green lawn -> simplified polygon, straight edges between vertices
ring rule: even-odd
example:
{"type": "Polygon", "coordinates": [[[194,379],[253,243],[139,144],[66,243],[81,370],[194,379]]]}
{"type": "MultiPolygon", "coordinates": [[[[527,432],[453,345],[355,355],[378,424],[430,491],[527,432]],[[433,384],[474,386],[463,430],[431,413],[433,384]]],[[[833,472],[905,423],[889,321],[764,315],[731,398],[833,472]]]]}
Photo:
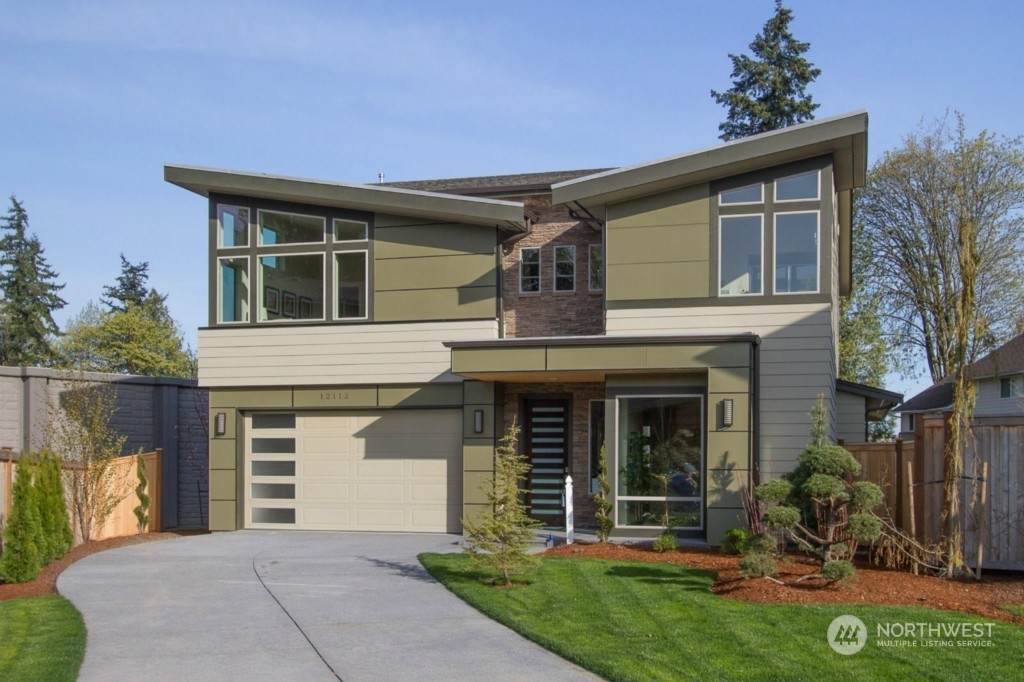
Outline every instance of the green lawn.
{"type": "Polygon", "coordinates": [[[747,604],[712,595],[713,573],[666,564],[547,557],[525,587],[495,588],[484,584],[481,575],[468,570],[468,560],[461,554],[423,554],[419,558],[428,571],[453,592],[485,614],[568,659],[611,680],[754,679],[799,679],[820,681],[834,679],[943,679],[998,680],[1019,679],[1024,665],[1024,628],[998,622],[992,627],[992,647],[982,648],[921,646],[884,649],[875,643],[878,623],[937,623],[986,622],[963,614],[926,609],[846,605],[779,606],[747,604]],[[826,632],[832,620],[842,614],[856,615],[868,626],[868,642],[861,652],[846,657],[834,652],[827,643],[826,632]]]}
{"type": "Polygon", "coordinates": [[[41,681],[75,680],[84,656],[86,632],[82,617],[69,601],[56,594],[41,597],[0,601],[0,680],[41,681]]]}
{"type": "Polygon", "coordinates": [[[1008,604],[1002,606],[1003,610],[1007,611],[1017,616],[1024,617],[1024,604],[1008,604]]]}

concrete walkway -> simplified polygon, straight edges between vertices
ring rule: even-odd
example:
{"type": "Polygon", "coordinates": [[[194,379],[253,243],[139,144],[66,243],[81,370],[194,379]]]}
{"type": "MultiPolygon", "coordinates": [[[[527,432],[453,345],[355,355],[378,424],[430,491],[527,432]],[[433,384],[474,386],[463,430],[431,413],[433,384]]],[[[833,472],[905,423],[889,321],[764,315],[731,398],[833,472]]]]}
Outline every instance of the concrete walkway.
{"type": "Polygon", "coordinates": [[[419,552],[458,552],[458,536],[444,535],[245,531],[186,537],[140,544],[91,555],[67,569],[59,578],[57,589],[83,613],[88,632],[86,654],[79,680],[343,680],[347,682],[387,680],[594,680],[598,678],[533,644],[467,606],[428,575],[415,558],[419,552]]]}

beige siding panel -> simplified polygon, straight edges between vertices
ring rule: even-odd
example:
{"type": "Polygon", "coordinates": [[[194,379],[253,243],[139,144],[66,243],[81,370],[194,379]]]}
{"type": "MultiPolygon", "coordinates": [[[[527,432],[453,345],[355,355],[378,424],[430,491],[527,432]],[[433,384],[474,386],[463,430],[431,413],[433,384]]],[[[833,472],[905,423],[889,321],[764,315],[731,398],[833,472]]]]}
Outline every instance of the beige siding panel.
{"type": "Polygon", "coordinates": [[[437,289],[428,289],[393,291],[379,291],[375,294],[374,309],[374,319],[380,322],[414,320],[450,320],[487,318],[495,316],[497,303],[495,285],[490,286],[437,289]]]}
{"type": "MultiPolygon", "coordinates": [[[[308,327],[246,327],[205,329],[199,331],[199,385],[212,387],[309,386],[391,383],[406,384],[460,381],[450,373],[450,353],[442,341],[497,338],[497,323],[492,320],[475,320],[404,324],[324,325],[308,327]],[[408,344],[416,344],[419,350],[411,353],[408,344]],[[248,358],[248,362],[237,363],[232,358],[248,358]],[[326,348],[329,354],[317,355],[326,348]],[[305,347],[312,351],[308,354],[302,352],[305,347]],[[351,356],[359,356],[356,362],[351,361],[351,356]]],[[[224,399],[229,406],[241,405],[231,393],[218,390],[213,393],[211,404],[215,407],[224,399]]],[[[287,394],[286,406],[291,404],[290,391],[280,391],[287,394]]],[[[260,391],[260,397],[274,394],[260,391]]],[[[274,406],[265,403],[251,406],[274,406]]]]}

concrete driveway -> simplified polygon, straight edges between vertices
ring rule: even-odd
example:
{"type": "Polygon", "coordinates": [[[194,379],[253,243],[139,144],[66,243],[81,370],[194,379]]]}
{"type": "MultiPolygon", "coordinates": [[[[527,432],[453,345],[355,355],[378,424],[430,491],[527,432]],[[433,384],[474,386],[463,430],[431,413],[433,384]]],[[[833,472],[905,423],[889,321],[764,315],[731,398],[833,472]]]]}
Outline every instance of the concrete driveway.
{"type": "Polygon", "coordinates": [[[79,680],[343,680],[350,682],[365,680],[593,680],[598,678],[531,643],[464,604],[428,575],[415,558],[419,552],[458,552],[458,536],[445,535],[244,531],[187,537],[140,544],[94,554],[71,566],[59,577],[58,590],[83,613],[88,633],[85,659],[79,680]]]}

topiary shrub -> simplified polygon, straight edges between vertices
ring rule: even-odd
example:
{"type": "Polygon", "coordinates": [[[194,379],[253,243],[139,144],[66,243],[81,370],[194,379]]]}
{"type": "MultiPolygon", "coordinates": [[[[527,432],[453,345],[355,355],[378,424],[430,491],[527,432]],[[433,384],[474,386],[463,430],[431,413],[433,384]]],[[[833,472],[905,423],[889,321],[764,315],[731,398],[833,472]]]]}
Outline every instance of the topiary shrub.
{"type": "Polygon", "coordinates": [[[39,544],[42,537],[42,531],[36,498],[36,490],[32,482],[35,466],[27,460],[23,460],[18,464],[12,488],[12,508],[3,531],[3,553],[0,557],[0,580],[11,583],[29,582],[37,577],[41,569],[39,544]]]}
{"type": "Polygon", "coordinates": [[[764,553],[772,555],[776,552],[778,545],[776,538],[768,533],[764,532],[749,536],[741,549],[743,553],[764,553]]]}
{"type": "Polygon", "coordinates": [[[670,532],[666,532],[659,535],[655,540],[652,546],[653,551],[660,553],[672,552],[678,550],[678,541],[675,535],[670,532]]]}
{"type": "Polygon", "coordinates": [[[727,530],[723,537],[720,549],[722,553],[730,555],[737,555],[742,554],[745,550],[747,542],[751,536],[750,531],[742,527],[738,527],[727,530]]]}
{"type": "Polygon", "coordinates": [[[740,561],[740,573],[743,578],[754,578],[769,577],[775,574],[777,570],[777,566],[773,555],[763,552],[753,552],[743,557],[740,561]]]}

